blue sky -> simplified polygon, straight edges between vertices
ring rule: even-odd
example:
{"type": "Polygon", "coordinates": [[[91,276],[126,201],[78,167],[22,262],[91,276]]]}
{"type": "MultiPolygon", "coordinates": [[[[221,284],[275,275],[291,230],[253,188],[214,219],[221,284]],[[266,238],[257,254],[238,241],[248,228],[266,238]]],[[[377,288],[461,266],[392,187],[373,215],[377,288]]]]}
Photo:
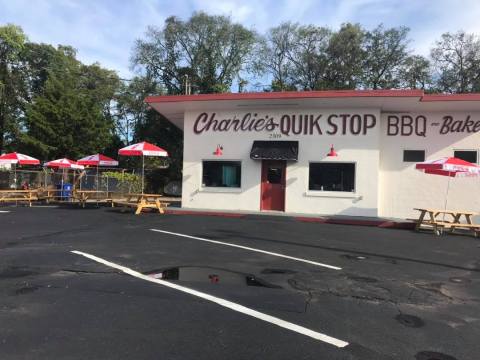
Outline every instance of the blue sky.
{"type": "Polygon", "coordinates": [[[342,22],[357,22],[370,29],[383,22],[386,26],[397,26],[404,25],[411,28],[411,50],[426,56],[433,43],[443,32],[463,30],[480,34],[480,0],[472,0],[308,0],[244,0],[240,1],[226,0],[221,1],[209,0],[12,0],[0,0],[0,24],[13,23],[21,26],[32,41],[49,43],[54,45],[61,44],[71,45],[77,49],[79,58],[85,63],[100,62],[103,66],[116,70],[123,77],[132,77],[128,62],[135,39],[141,38],[149,25],[161,26],[166,17],[173,15],[186,19],[195,11],[203,10],[211,14],[222,14],[230,16],[234,21],[261,32],[284,21],[289,21],[326,26],[336,30],[342,22]]]}

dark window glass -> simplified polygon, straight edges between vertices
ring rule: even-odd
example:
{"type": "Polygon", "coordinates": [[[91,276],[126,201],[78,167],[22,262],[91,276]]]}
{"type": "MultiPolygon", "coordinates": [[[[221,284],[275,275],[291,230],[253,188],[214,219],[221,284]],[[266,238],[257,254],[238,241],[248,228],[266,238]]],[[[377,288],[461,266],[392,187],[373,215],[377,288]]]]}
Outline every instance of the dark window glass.
{"type": "Polygon", "coordinates": [[[404,150],[403,153],[403,161],[406,162],[421,162],[425,161],[425,150],[404,150]]]}
{"type": "Polygon", "coordinates": [[[310,163],[309,170],[309,190],[332,191],[336,191],[353,192],[355,188],[355,163],[310,163]]]}
{"type": "Polygon", "coordinates": [[[458,150],[460,151],[454,151],[454,157],[457,158],[473,163],[477,163],[477,151],[473,150],[469,151],[461,150],[463,151],[458,150]]]}
{"type": "Polygon", "coordinates": [[[282,180],[282,168],[280,167],[274,167],[274,166],[268,168],[267,177],[267,182],[273,184],[280,184],[282,180]]]}
{"type": "Polygon", "coordinates": [[[239,188],[241,185],[241,162],[231,161],[203,161],[203,170],[202,185],[206,187],[230,187],[239,188]]]}

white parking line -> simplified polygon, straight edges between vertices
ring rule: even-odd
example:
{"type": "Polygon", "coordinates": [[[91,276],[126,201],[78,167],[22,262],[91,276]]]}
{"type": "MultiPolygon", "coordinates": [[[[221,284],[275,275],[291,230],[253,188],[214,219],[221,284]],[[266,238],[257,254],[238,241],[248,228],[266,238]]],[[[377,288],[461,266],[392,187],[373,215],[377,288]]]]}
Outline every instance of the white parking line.
{"type": "Polygon", "coordinates": [[[253,317],[301,334],[330,344],[340,348],[346,347],[349,343],[292,323],[264,313],[251,309],[239,304],[220,298],[192,289],[163,280],[144,275],[134,270],[87,253],[74,250],[72,253],[83,256],[112,268],[114,268],[134,277],[161,285],[190,294],[217,304],[230,309],[253,317]]]}
{"type": "Polygon", "coordinates": [[[317,262],[311,260],[300,258],[290,256],[278,253],[271,252],[259,249],[229,243],[213,240],[208,239],[184,234],[171,232],[157,229],[149,229],[152,231],[183,237],[201,241],[217,244],[239,248],[246,250],[257,252],[279,257],[286,258],[292,260],[306,263],[317,266],[325,267],[331,269],[337,270],[341,270],[342,268],[335,266],[317,262]]]}
{"type": "Polygon", "coordinates": [[[10,211],[0,210],[0,213],[10,213],[10,211]]]}

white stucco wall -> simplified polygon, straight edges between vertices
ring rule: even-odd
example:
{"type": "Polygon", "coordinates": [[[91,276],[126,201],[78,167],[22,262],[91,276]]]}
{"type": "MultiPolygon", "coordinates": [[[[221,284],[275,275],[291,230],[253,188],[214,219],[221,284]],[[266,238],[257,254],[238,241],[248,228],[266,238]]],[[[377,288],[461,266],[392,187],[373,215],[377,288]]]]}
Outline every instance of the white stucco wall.
{"type": "MultiPolygon", "coordinates": [[[[279,129],[272,131],[206,131],[196,135],[193,130],[195,121],[201,112],[186,112],[184,119],[184,154],[182,200],[182,207],[234,210],[260,210],[261,160],[250,160],[250,151],[254,140],[290,140],[299,141],[299,162],[288,162],[286,174],[286,198],[285,211],[294,213],[339,214],[369,216],[378,216],[380,153],[380,110],[364,109],[343,111],[339,109],[294,109],[260,109],[248,108],[248,110],[225,112],[216,112],[215,118],[219,120],[236,117],[241,119],[246,113],[256,113],[258,118],[273,118],[277,123],[284,114],[310,114],[316,117],[321,114],[319,124],[322,134],[315,130],[310,134],[282,134],[279,129]],[[308,191],[308,171],[309,163],[318,161],[354,162],[356,166],[355,193],[308,191]],[[215,188],[202,188],[202,160],[242,160],[241,189],[215,188]],[[363,122],[367,113],[376,117],[376,125],[357,135],[351,133],[348,119],[345,134],[342,133],[343,121],[339,114],[359,114],[363,122]],[[340,156],[333,158],[325,157],[332,143],[340,156]],[[223,146],[223,155],[219,157],[212,155],[218,143],[223,146]],[[332,123],[337,125],[337,134],[327,134],[335,129],[327,120],[332,113],[339,116],[330,118],[332,123]]],[[[367,117],[367,125],[371,125],[372,117],[367,117]]],[[[354,133],[359,130],[354,126],[354,133]]]]}
{"type": "MultiPolygon", "coordinates": [[[[403,150],[426,150],[426,160],[431,160],[446,156],[450,158],[455,150],[478,150],[480,146],[480,132],[468,132],[468,129],[475,131],[475,123],[480,121],[480,113],[454,113],[446,112],[409,114],[413,119],[422,114],[426,119],[425,136],[420,136],[413,134],[403,136],[399,134],[395,136],[388,136],[388,114],[382,114],[381,128],[380,183],[380,191],[379,212],[380,216],[406,218],[418,216],[418,212],[413,211],[414,207],[444,208],[448,178],[443,176],[428,175],[414,169],[415,163],[403,162],[403,150]],[[444,121],[444,116],[451,116],[457,124],[452,123],[454,132],[440,133],[444,121]],[[469,128],[463,128],[468,115],[470,116],[469,128]]],[[[451,178],[448,200],[448,208],[480,212],[480,178],[451,178]]],[[[408,127],[405,132],[409,134],[408,127]]],[[[477,130],[480,130],[480,122],[477,130]]]]}

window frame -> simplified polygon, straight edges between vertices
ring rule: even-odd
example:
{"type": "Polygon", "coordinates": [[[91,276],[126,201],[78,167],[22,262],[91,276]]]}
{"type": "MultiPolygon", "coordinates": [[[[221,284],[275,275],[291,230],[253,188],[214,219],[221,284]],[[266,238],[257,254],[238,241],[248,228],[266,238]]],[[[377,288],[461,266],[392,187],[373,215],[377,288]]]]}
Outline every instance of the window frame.
{"type": "Polygon", "coordinates": [[[422,162],[426,161],[427,157],[427,153],[426,149],[420,149],[404,148],[402,151],[402,163],[415,163],[422,162]],[[405,158],[405,152],[407,151],[423,151],[424,155],[423,160],[419,161],[418,160],[412,161],[406,161],[405,158]]]}
{"type": "Polygon", "coordinates": [[[202,159],[200,163],[201,164],[200,169],[200,191],[207,192],[241,192],[243,185],[243,161],[240,159],[202,159]],[[235,163],[239,163],[240,167],[240,186],[236,187],[209,186],[204,186],[203,180],[204,172],[204,162],[216,162],[223,163],[227,162],[230,163],[234,162],[235,163]]]}
{"type": "Polygon", "coordinates": [[[476,154],[476,162],[473,163],[479,165],[479,153],[478,149],[453,149],[453,151],[452,156],[455,157],[455,152],[459,151],[466,152],[475,152],[476,154]]]}
{"type": "Polygon", "coordinates": [[[332,195],[336,197],[357,197],[357,171],[358,167],[357,165],[357,161],[308,161],[308,173],[306,179],[306,194],[313,196],[332,195]],[[353,164],[354,170],[353,191],[347,191],[325,190],[310,190],[310,174],[311,164],[353,164]]]}

